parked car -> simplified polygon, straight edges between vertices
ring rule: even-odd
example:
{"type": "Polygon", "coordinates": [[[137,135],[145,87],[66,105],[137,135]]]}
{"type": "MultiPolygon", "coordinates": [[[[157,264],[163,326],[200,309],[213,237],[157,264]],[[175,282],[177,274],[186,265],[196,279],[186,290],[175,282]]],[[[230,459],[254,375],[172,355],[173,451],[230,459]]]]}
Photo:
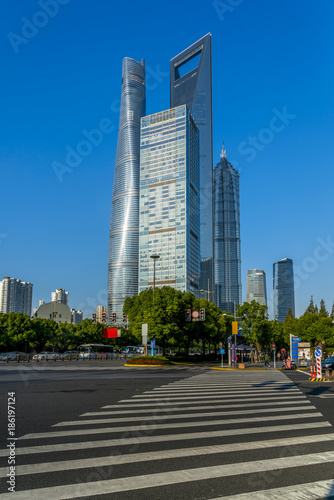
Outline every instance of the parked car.
{"type": "Polygon", "coordinates": [[[63,359],[68,359],[72,358],[72,359],[76,358],[76,357],[79,352],[80,351],[74,350],[69,350],[67,351],[66,351],[62,354],[59,356],[63,359]]]}
{"type": "Polygon", "coordinates": [[[18,360],[18,358],[23,361],[28,359],[28,354],[24,352],[16,351],[10,351],[12,352],[2,353],[0,355],[0,360],[5,361],[7,361],[7,357],[10,361],[12,361],[18,360]]]}
{"type": "Polygon", "coordinates": [[[59,356],[57,353],[53,352],[42,352],[38,354],[36,354],[33,356],[33,360],[46,360],[46,359],[50,360],[54,360],[59,358],[59,356]]]}
{"type": "Polygon", "coordinates": [[[333,369],[334,367],[334,356],[330,356],[332,357],[329,357],[322,362],[322,369],[324,370],[329,369],[333,369]]]}

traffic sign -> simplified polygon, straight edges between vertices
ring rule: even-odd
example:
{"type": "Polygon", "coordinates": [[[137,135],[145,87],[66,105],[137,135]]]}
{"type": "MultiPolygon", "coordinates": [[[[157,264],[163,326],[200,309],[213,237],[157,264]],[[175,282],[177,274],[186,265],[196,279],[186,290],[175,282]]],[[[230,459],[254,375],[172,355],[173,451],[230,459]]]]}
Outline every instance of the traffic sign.
{"type": "Polygon", "coordinates": [[[292,342],[301,342],[301,338],[297,337],[292,337],[292,342]]]}
{"type": "Polygon", "coordinates": [[[200,314],[198,310],[194,310],[193,312],[192,310],[192,321],[199,321],[200,319],[200,314]]]}
{"type": "Polygon", "coordinates": [[[315,352],[315,356],[317,357],[321,357],[321,350],[319,349],[318,348],[315,352]]]}
{"type": "Polygon", "coordinates": [[[225,350],[221,349],[220,348],[220,353],[221,355],[225,353],[223,351],[225,350]]]}

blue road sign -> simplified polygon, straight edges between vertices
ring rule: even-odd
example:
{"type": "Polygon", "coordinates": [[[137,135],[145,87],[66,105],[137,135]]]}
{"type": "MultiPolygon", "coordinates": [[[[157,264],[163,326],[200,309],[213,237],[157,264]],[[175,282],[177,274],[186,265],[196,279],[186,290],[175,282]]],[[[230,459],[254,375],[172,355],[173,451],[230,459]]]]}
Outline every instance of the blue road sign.
{"type": "Polygon", "coordinates": [[[220,353],[221,355],[225,353],[223,351],[225,350],[221,349],[220,348],[220,353]]]}
{"type": "Polygon", "coordinates": [[[301,342],[301,338],[297,337],[292,337],[292,342],[301,342]]]}
{"type": "Polygon", "coordinates": [[[321,357],[321,350],[319,349],[318,348],[315,352],[315,356],[317,357],[321,357]]]}

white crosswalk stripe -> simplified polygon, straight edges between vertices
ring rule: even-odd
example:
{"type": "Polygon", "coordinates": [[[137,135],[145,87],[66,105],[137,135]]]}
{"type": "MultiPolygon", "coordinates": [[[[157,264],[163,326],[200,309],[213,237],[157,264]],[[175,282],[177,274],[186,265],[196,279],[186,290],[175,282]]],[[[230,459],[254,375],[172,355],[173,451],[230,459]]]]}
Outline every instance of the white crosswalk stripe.
{"type": "MultiPolygon", "coordinates": [[[[334,497],[334,483],[332,475],[334,464],[334,432],[331,425],[316,408],[282,372],[229,372],[209,371],[197,373],[190,378],[170,383],[94,411],[80,415],[77,420],[58,422],[51,431],[23,435],[17,440],[16,454],[20,458],[16,471],[17,477],[28,480],[28,487],[15,493],[15,499],[52,500],[78,499],[101,495],[126,495],[132,492],[144,499],[159,498],[157,491],[165,491],[161,498],[175,498],[175,486],[183,488],[181,497],[185,500],[193,499],[193,484],[199,492],[197,497],[212,500],[259,500],[284,498],[288,500],[311,500],[334,497]],[[311,481],[306,473],[304,482],[295,480],[296,475],[311,467],[321,470],[322,476],[311,481]],[[39,476],[43,477],[38,488],[31,488],[31,478],[39,476]],[[153,463],[155,467],[151,472],[148,465],[153,463]],[[107,470],[110,477],[103,475],[107,470]]],[[[0,477],[5,480],[9,468],[0,468],[0,477]]],[[[0,457],[8,456],[7,450],[0,450],[0,457]]],[[[0,493],[0,499],[9,497],[10,493],[0,493]]]]}

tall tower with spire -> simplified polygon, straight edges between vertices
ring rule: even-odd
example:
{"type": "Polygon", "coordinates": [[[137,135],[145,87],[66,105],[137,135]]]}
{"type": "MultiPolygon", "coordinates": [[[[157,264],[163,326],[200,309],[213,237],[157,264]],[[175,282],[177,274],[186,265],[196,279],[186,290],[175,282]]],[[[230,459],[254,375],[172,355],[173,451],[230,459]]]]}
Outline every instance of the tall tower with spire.
{"type": "Polygon", "coordinates": [[[241,271],[240,234],[240,207],[239,184],[239,173],[227,160],[227,156],[225,147],[223,143],[220,159],[214,170],[214,241],[215,263],[214,267],[215,279],[215,301],[217,306],[222,310],[228,312],[235,313],[237,305],[242,304],[241,271]]]}

